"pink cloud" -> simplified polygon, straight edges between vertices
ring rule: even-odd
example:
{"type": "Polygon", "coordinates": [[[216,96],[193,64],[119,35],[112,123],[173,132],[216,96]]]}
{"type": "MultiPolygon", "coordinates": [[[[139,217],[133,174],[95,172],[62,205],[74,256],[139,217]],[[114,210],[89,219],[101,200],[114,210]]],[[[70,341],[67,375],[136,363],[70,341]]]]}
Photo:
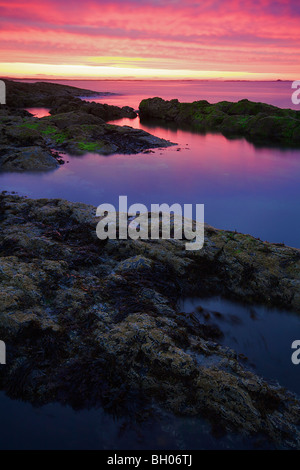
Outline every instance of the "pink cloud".
{"type": "Polygon", "coordinates": [[[142,57],[151,59],[150,63],[145,62],[140,66],[153,66],[153,60],[157,59],[156,67],[204,69],[229,70],[246,70],[250,72],[271,71],[280,75],[284,73],[300,73],[299,57],[300,41],[300,8],[297,1],[282,0],[278,1],[267,0],[249,1],[228,0],[230,1],[207,0],[202,2],[169,0],[161,1],[157,0],[103,1],[90,0],[83,2],[76,0],[69,1],[47,0],[42,2],[35,0],[0,0],[0,61],[20,62],[24,61],[60,63],[88,63],[88,56],[111,56],[142,57]]]}

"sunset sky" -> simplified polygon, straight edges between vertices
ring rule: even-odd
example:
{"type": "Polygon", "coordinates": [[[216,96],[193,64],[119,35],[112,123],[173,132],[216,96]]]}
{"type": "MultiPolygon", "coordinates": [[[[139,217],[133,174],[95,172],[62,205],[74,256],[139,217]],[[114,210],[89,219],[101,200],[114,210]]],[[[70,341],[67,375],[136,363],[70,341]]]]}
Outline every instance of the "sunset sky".
{"type": "Polygon", "coordinates": [[[0,75],[13,77],[124,78],[174,78],[263,79],[300,79],[300,0],[243,0],[206,0],[202,1],[188,0],[117,0],[113,1],[99,0],[0,0],[0,75]]]}

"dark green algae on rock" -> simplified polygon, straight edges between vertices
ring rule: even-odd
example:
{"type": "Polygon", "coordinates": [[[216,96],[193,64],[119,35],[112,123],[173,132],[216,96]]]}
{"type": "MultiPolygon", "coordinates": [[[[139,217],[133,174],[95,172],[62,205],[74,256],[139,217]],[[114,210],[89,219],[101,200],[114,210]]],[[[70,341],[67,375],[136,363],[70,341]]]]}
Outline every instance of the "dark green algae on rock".
{"type": "Polygon", "coordinates": [[[204,248],[198,251],[186,251],[184,241],[174,240],[110,240],[100,241],[96,236],[95,207],[58,199],[35,200],[2,194],[0,198],[0,337],[7,343],[7,365],[0,369],[0,384],[9,396],[40,404],[55,401],[70,404],[76,408],[102,404],[113,412],[123,413],[129,406],[128,401],[138,399],[142,409],[147,400],[153,400],[174,413],[181,415],[204,416],[214,425],[246,435],[264,435],[278,447],[300,448],[300,402],[295,396],[279,386],[271,385],[251,371],[236,352],[218,344],[219,331],[195,321],[178,311],[178,297],[189,295],[221,294],[248,301],[258,300],[269,305],[280,305],[300,312],[300,250],[266,243],[247,235],[219,230],[206,226],[204,248]]]}
{"type": "Polygon", "coordinates": [[[25,111],[2,106],[0,110],[0,170],[5,171],[47,170],[56,168],[63,162],[58,152],[66,152],[77,155],[82,155],[88,152],[93,152],[105,155],[116,153],[128,154],[141,152],[150,148],[167,147],[175,144],[154,136],[140,129],[134,129],[128,126],[120,126],[107,124],[103,119],[96,114],[88,112],[91,108],[80,107],[76,110],[50,116],[39,119],[33,117],[25,111]]]}
{"type": "Polygon", "coordinates": [[[176,99],[166,101],[158,97],[143,100],[139,106],[139,111],[141,119],[152,118],[157,118],[166,121],[172,121],[179,125],[186,125],[190,126],[194,129],[203,132],[210,131],[219,132],[229,137],[236,137],[241,136],[245,137],[250,141],[259,144],[273,145],[280,144],[285,146],[300,147],[300,111],[296,111],[289,109],[283,109],[263,103],[257,102],[252,102],[246,99],[235,102],[224,101],[212,104],[205,100],[195,101],[191,103],[181,103],[176,99]]]}
{"type": "Polygon", "coordinates": [[[23,83],[6,80],[7,105],[0,105],[0,171],[31,171],[38,170],[42,171],[54,169],[64,162],[58,152],[66,152],[76,155],[82,155],[88,152],[92,152],[107,155],[115,153],[128,154],[137,153],[153,148],[167,147],[174,144],[168,141],[154,136],[140,129],[134,129],[128,126],[108,125],[107,121],[122,118],[133,118],[137,116],[133,108],[127,106],[121,107],[93,102],[88,102],[78,98],[81,96],[106,95],[111,93],[101,93],[64,85],[40,82],[34,83],[23,83]],[[48,106],[51,115],[41,119],[35,118],[28,112],[22,108],[26,107],[48,106]]]}
{"type": "MultiPolygon", "coordinates": [[[[36,121],[34,129],[40,133],[47,141],[57,149],[66,151],[72,154],[83,154],[87,152],[93,152],[106,155],[117,153],[128,154],[141,152],[150,148],[167,147],[175,144],[152,135],[140,129],[135,129],[128,126],[120,126],[108,124],[100,117],[80,110],[80,108],[76,111],[72,111],[42,118],[36,121]]],[[[29,124],[24,123],[25,127],[29,124]]]]}
{"type": "Polygon", "coordinates": [[[42,135],[35,131],[31,119],[31,115],[27,112],[23,110],[11,109],[5,106],[0,107],[0,171],[31,171],[40,170],[45,171],[57,168],[61,162],[59,155],[49,146],[45,142],[42,135]],[[28,127],[24,126],[28,119],[28,127]]]}

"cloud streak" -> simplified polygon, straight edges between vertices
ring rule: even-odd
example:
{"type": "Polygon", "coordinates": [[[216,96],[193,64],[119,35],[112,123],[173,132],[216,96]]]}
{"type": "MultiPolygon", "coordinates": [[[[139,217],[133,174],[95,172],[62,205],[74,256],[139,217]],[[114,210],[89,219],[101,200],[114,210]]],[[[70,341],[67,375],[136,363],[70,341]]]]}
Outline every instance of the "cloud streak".
{"type": "Polygon", "coordinates": [[[186,1],[168,0],[136,0],[124,1],[88,0],[84,2],[77,0],[67,0],[63,2],[55,0],[27,0],[0,0],[0,61],[4,63],[29,63],[67,65],[125,67],[138,67],[149,70],[158,69],[168,70],[171,78],[173,70],[198,71],[201,77],[204,70],[241,72],[241,76],[247,73],[265,77],[297,79],[300,75],[299,53],[300,49],[300,6],[297,0],[282,0],[278,1],[264,0],[251,1],[225,0],[186,1]],[[95,61],[92,57],[100,57],[101,61],[95,61]]]}

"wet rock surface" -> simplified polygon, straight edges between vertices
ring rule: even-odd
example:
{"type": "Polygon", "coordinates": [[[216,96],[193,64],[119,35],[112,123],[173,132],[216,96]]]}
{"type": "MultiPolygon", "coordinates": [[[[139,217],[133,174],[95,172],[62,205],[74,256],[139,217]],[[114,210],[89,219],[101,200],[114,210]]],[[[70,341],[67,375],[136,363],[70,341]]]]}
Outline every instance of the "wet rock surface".
{"type": "Polygon", "coordinates": [[[108,124],[101,118],[89,113],[78,110],[76,111],[68,112],[47,117],[37,120],[34,125],[34,129],[46,140],[49,145],[61,150],[78,155],[88,152],[93,152],[106,155],[117,153],[127,154],[138,153],[149,148],[164,147],[170,146],[175,144],[165,140],[154,136],[140,129],[135,129],[128,126],[120,126],[108,124]]]}
{"type": "Polygon", "coordinates": [[[143,100],[139,105],[140,119],[155,118],[170,122],[174,122],[180,125],[187,125],[201,132],[216,131],[221,133],[229,137],[235,137],[244,136],[248,140],[257,144],[275,145],[281,144],[285,146],[300,147],[300,111],[296,111],[289,109],[283,109],[270,105],[264,103],[254,102],[244,99],[237,102],[233,102],[223,101],[215,104],[211,104],[205,100],[196,101],[192,103],[181,103],[176,99],[168,101],[157,97],[143,100]]]}
{"type": "Polygon", "coordinates": [[[0,171],[33,171],[38,170],[45,171],[57,168],[62,161],[60,157],[46,141],[42,135],[34,129],[34,125],[30,113],[24,110],[12,109],[6,106],[0,106],[0,171]]]}
{"type": "Polygon", "coordinates": [[[7,365],[0,369],[0,384],[9,396],[41,404],[53,401],[70,404],[75,407],[86,407],[100,403],[112,412],[125,413],[134,401],[142,411],[147,400],[153,400],[175,413],[182,415],[204,416],[219,430],[233,430],[246,435],[264,435],[278,447],[300,448],[299,422],[300,403],[297,398],[279,386],[275,387],[253,373],[241,357],[234,351],[217,344],[221,332],[178,310],[179,296],[220,294],[234,298],[291,308],[300,313],[300,250],[266,243],[247,235],[219,230],[207,226],[204,249],[194,252],[186,251],[184,241],[142,241],[98,240],[96,233],[95,207],[56,199],[33,200],[3,193],[0,197],[0,337],[7,343],[7,365]]]}
{"type": "Polygon", "coordinates": [[[0,146],[0,169],[8,171],[33,171],[37,170],[45,171],[57,168],[59,165],[58,160],[54,157],[53,153],[38,146],[32,146],[15,148],[15,147],[0,146]]]}

